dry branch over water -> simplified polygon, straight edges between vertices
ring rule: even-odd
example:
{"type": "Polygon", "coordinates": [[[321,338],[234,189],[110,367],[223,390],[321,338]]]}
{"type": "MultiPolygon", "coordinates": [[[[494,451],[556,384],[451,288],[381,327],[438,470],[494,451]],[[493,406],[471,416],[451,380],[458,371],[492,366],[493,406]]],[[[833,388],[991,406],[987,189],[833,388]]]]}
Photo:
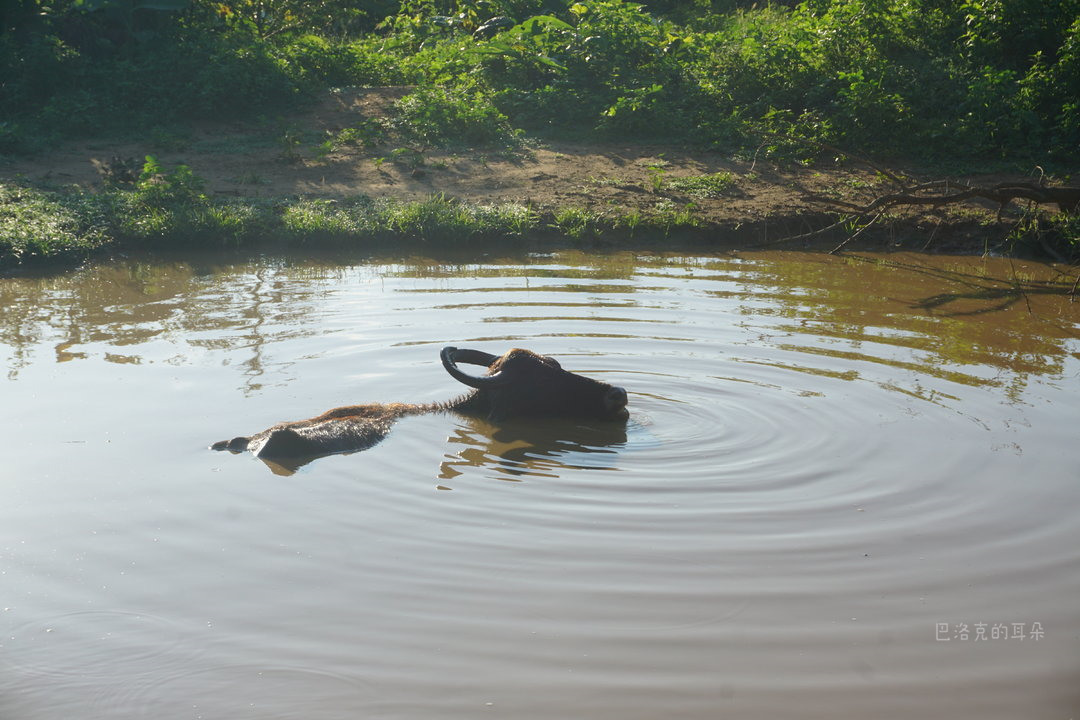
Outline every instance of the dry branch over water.
{"type": "Polygon", "coordinates": [[[1014,181],[996,183],[992,185],[979,185],[953,180],[935,180],[907,186],[898,176],[889,174],[889,179],[901,187],[896,191],[879,195],[862,205],[839,198],[810,194],[803,198],[808,201],[855,215],[843,218],[832,226],[787,240],[799,240],[844,225],[857,228],[831,252],[841,250],[896,208],[906,206],[937,208],[968,203],[972,201],[988,201],[997,205],[995,220],[1000,224],[1007,208],[1016,200],[1027,201],[1027,207],[1020,210],[1013,228],[1013,236],[1030,235],[1046,254],[1061,262],[1072,262],[1077,258],[1076,237],[1076,219],[1080,213],[1080,187],[1060,186],[1014,181]],[[1043,229],[1056,227],[1065,231],[1058,244],[1063,245],[1068,257],[1048,241],[1043,229]],[[1043,205],[1056,205],[1057,213],[1049,216],[1037,208],[1043,205]]]}
{"type": "Polygon", "coordinates": [[[856,210],[863,215],[903,205],[918,205],[938,207],[978,199],[989,200],[999,204],[999,212],[1014,200],[1026,200],[1037,204],[1056,205],[1061,212],[1074,214],[1080,210],[1080,187],[1053,187],[1022,182],[1004,182],[989,186],[975,186],[951,180],[938,180],[904,188],[900,191],[880,196],[864,207],[833,198],[818,196],[807,196],[809,200],[844,208],[856,210]]]}

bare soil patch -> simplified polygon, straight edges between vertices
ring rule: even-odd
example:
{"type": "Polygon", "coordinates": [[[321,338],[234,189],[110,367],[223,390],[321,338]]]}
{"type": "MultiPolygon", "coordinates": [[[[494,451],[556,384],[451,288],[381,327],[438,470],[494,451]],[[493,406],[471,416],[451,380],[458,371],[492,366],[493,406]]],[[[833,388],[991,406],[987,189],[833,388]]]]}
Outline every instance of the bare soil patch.
{"type": "MultiPolygon", "coordinates": [[[[241,124],[217,123],[210,119],[181,131],[158,131],[138,140],[100,139],[66,143],[36,158],[11,160],[0,166],[0,175],[34,183],[78,187],[91,192],[102,187],[109,168],[121,159],[138,166],[149,153],[168,167],[184,163],[207,182],[206,191],[213,196],[339,198],[361,195],[408,200],[440,194],[479,204],[510,202],[525,204],[544,212],[572,206],[600,214],[655,213],[690,208],[704,227],[770,241],[820,228],[837,219],[810,196],[825,196],[862,204],[891,187],[875,170],[844,158],[826,167],[777,166],[753,157],[737,157],[672,145],[593,144],[552,141],[517,150],[482,148],[438,149],[385,143],[372,147],[346,146],[327,151],[319,146],[345,129],[392,114],[394,102],[409,92],[408,88],[353,88],[334,91],[305,112],[279,119],[241,124]],[[680,180],[718,173],[731,174],[731,184],[713,197],[680,188],[680,180]]],[[[1003,237],[1010,224],[997,218],[995,205],[977,201],[962,207],[898,209],[888,231],[911,244],[913,234],[941,249],[951,250],[989,235],[1003,237]]]]}

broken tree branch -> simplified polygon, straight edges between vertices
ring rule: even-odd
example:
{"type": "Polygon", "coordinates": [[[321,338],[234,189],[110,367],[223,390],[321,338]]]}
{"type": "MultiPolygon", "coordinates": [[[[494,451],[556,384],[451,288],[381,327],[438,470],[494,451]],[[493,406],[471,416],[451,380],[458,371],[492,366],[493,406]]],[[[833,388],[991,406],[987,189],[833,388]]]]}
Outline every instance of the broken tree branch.
{"type": "MultiPolygon", "coordinates": [[[[937,207],[973,199],[983,199],[996,202],[1003,207],[1013,200],[1026,200],[1041,204],[1056,204],[1061,211],[1069,214],[1080,212],[1080,187],[1049,187],[1028,183],[1001,183],[987,187],[974,186],[947,181],[933,181],[876,197],[870,204],[856,209],[863,215],[901,205],[919,205],[937,207]]],[[[806,196],[807,200],[831,204],[849,209],[855,208],[852,203],[819,196],[806,196]]]]}

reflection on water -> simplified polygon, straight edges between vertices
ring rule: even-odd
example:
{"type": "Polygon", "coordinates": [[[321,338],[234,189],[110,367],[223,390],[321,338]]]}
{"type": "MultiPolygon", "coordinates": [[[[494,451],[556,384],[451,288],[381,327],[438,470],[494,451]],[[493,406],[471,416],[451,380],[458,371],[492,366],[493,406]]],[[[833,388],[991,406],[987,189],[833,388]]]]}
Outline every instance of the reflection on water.
{"type": "MultiPolygon", "coordinates": [[[[282,261],[227,267],[186,262],[95,265],[56,277],[4,279],[0,286],[4,319],[0,331],[9,377],[14,379],[42,344],[52,345],[58,362],[88,359],[94,347],[124,349],[164,341],[187,350],[155,362],[188,362],[193,353],[231,352],[247,392],[259,391],[265,377],[278,383],[292,381],[295,360],[266,356],[275,345],[328,332],[317,320],[331,314],[335,285],[370,285],[380,293],[392,281],[396,292],[441,294],[455,298],[455,304],[432,304],[429,310],[482,315],[484,323],[594,323],[589,336],[631,339],[639,334],[611,332],[605,324],[679,325],[687,318],[670,313],[685,299],[668,297],[674,291],[732,302],[735,313],[763,326],[761,340],[799,339],[786,347],[800,353],[889,363],[888,346],[899,348],[897,365],[975,385],[1022,386],[1028,375],[1060,375],[1076,331],[1071,276],[1051,267],[1004,261],[914,256],[880,257],[849,256],[841,261],[789,253],[716,258],[568,252],[555,257],[535,256],[478,265],[444,265],[425,258],[347,266],[282,261]],[[513,294],[539,292],[581,295],[585,302],[517,301],[513,294]],[[402,285],[407,279],[424,279],[423,286],[402,285]],[[862,345],[872,345],[874,354],[859,354],[862,345]],[[619,308],[637,311],[620,316],[619,308]],[[530,316],[528,307],[544,311],[530,316]],[[490,312],[498,307],[512,315],[490,312]]],[[[138,364],[146,359],[137,352],[100,351],[95,355],[106,362],[138,364]]],[[[694,339],[656,329],[649,337],[670,341],[694,339]]],[[[514,335],[481,335],[475,341],[513,341],[514,335]]],[[[556,334],[531,331],[530,337],[552,337],[556,334]]],[[[411,337],[403,343],[438,341],[411,337]]]]}
{"type": "Polygon", "coordinates": [[[0,529],[0,716],[18,720],[170,717],[471,718],[494,712],[513,718],[918,717],[992,718],[1069,717],[1077,710],[1080,542],[1076,417],[1080,417],[1080,315],[1071,270],[1029,262],[911,255],[834,257],[794,253],[725,255],[565,252],[500,258],[399,258],[130,259],[56,274],[0,279],[0,360],[6,369],[1,406],[7,451],[0,478],[5,517],[0,529]],[[268,472],[258,460],[207,451],[210,441],[357,402],[447,402],[462,391],[438,361],[445,344],[500,354],[515,345],[556,357],[566,368],[628,389],[629,423],[486,422],[445,412],[402,418],[385,439],[366,451],[268,472]]]}
{"type": "MultiPolygon", "coordinates": [[[[530,421],[510,420],[498,426],[480,418],[456,415],[458,426],[446,441],[450,450],[440,467],[439,479],[450,480],[462,474],[462,468],[486,468],[509,480],[527,476],[542,477],[557,477],[560,470],[619,469],[608,460],[627,440],[626,425],[620,422],[584,424],[578,421],[542,419],[530,421]]],[[[259,458],[275,475],[288,476],[326,454],[283,458],[259,458]]],[[[343,454],[349,455],[371,448],[366,448],[343,454]]]]}
{"type": "Polygon", "coordinates": [[[532,421],[514,420],[496,426],[483,419],[462,417],[455,431],[446,441],[453,451],[440,466],[439,479],[450,480],[461,475],[466,468],[488,468],[508,480],[526,477],[557,477],[565,470],[618,470],[613,458],[627,441],[626,425],[620,422],[586,423],[545,419],[532,421]]]}
{"type": "MultiPolygon", "coordinates": [[[[97,265],[52,278],[11,278],[0,281],[0,300],[6,312],[0,328],[0,341],[11,354],[8,364],[10,378],[30,362],[29,349],[46,342],[54,346],[58,361],[87,359],[88,351],[73,349],[100,346],[122,349],[162,341],[187,346],[188,352],[156,360],[186,363],[191,352],[244,349],[246,356],[240,361],[245,387],[251,392],[261,387],[259,378],[272,371],[263,353],[268,345],[295,337],[306,337],[313,331],[302,327],[325,292],[315,278],[326,281],[326,272],[290,266],[275,263],[247,268],[231,282],[221,283],[223,269],[186,263],[155,264],[134,262],[118,264],[97,265]]],[[[137,364],[145,358],[129,352],[101,352],[100,357],[108,362],[137,364]]]]}

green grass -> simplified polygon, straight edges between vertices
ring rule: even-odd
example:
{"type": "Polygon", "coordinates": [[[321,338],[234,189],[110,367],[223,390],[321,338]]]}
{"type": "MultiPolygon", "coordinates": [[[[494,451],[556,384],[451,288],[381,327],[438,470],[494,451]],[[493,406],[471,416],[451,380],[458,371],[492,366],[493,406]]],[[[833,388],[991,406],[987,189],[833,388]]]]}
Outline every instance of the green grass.
{"type": "Polygon", "coordinates": [[[377,229],[377,224],[374,220],[373,203],[366,198],[359,198],[351,202],[339,202],[331,200],[302,200],[284,207],[279,215],[280,231],[283,235],[302,243],[328,239],[372,235],[377,229]]]}
{"type": "Polygon", "coordinates": [[[574,207],[566,207],[560,209],[553,214],[552,221],[549,226],[564,236],[574,240],[580,240],[589,236],[595,236],[599,231],[599,224],[601,219],[597,215],[586,209],[574,207]]]}
{"type": "Polygon", "coordinates": [[[183,168],[167,172],[154,163],[146,164],[157,171],[132,186],[116,187],[94,194],[76,190],[49,191],[0,182],[0,269],[47,259],[84,257],[94,251],[197,247],[223,248],[281,243],[292,246],[361,245],[390,241],[451,244],[482,240],[506,240],[519,242],[537,234],[560,237],[576,242],[614,232],[624,234],[638,227],[660,229],[688,223],[687,209],[661,203],[654,212],[599,215],[583,208],[567,207],[546,214],[519,203],[477,204],[437,195],[413,202],[360,196],[346,199],[211,199],[201,193],[200,185],[183,168]]]}
{"type": "MultiPolygon", "coordinates": [[[[406,201],[361,196],[337,200],[273,198],[211,199],[201,192],[201,181],[182,166],[169,171],[150,159],[135,185],[113,187],[96,194],[74,190],[48,190],[0,182],[0,271],[36,262],[81,259],[93,253],[115,250],[264,247],[269,244],[290,247],[344,246],[371,247],[386,243],[452,246],[479,242],[528,243],[538,238],[575,245],[586,241],[621,242],[633,237],[655,242],[672,236],[705,239],[723,236],[703,218],[693,203],[680,204],[663,197],[650,208],[630,209],[613,206],[602,211],[570,205],[543,212],[517,203],[474,204],[437,194],[422,200],[406,201]]],[[[1019,253],[1044,254],[1071,262],[1080,261],[1080,220],[1067,214],[1033,213],[1009,236],[1007,247],[1019,253]]]]}
{"type": "Polygon", "coordinates": [[[342,200],[282,200],[249,199],[211,200],[200,194],[171,189],[157,181],[149,187],[115,188],[99,194],[39,190],[0,182],[0,269],[42,259],[85,256],[92,251],[125,248],[231,247],[276,242],[293,245],[360,244],[390,240],[451,243],[480,239],[520,238],[540,228],[540,216],[532,209],[516,203],[472,204],[438,195],[417,202],[359,197],[342,200]]]}
{"type": "Polygon", "coordinates": [[[412,201],[374,200],[364,197],[341,201],[327,200],[302,200],[285,206],[280,215],[280,234],[287,239],[299,243],[318,241],[360,241],[390,238],[399,238],[435,242],[456,242],[479,237],[519,237],[535,229],[539,223],[536,213],[520,204],[479,205],[466,203],[435,194],[424,200],[412,201]]]}
{"type": "Polygon", "coordinates": [[[106,228],[107,214],[101,206],[80,195],[66,196],[0,182],[0,266],[38,259],[60,257],[79,257],[104,246],[111,240],[106,228]]]}
{"type": "Polygon", "coordinates": [[[717,173],[669,179],[667,184],[671,189],[683,192],[695,198],[715,198],[733,194],[738,191],[735,176],[729,172],[717,172],[717,173]]]}

